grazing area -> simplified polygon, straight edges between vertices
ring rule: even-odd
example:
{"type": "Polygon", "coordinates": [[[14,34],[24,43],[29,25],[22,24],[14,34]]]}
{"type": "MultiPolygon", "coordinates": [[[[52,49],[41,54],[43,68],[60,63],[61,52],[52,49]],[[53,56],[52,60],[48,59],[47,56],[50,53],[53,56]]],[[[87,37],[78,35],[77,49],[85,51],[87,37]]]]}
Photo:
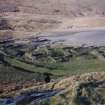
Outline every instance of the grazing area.
{"type": "Polygon", "coordinates": [[[2,86],[0,88],[1,93],[0,97],[5,97],[9,95],[11,96],[13,94],[10,92],[15,91],[15,89],[21,90],[23,88],[33,86],[39,84],[49,83],[51,81],[56,81],[57,79],[79,74],[104,71],[105,65],[105,46],[82,46],[78,47],[68,46],[61,46],[61,44],[53,44],[50,40],[39,37],[33,37],[22,39],[16,39],[11,36],[1,36],[0,45],[0,82],[2,86]],[[5,88],[8,84],[9,88],[5,88]]]}
{"type": "Polygon", "coordinates": [[[0,0],[0,105],[105,105],[105,0],[0,0]]]}

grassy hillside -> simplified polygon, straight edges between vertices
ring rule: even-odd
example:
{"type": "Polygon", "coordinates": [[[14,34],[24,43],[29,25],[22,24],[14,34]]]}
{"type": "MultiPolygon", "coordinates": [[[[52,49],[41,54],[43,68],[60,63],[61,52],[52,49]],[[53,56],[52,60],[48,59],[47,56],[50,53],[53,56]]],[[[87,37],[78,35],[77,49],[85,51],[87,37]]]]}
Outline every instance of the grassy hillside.
{"type": "Polygon", "coordinates": [[[55,95],[49,98],[44,99],[37,102],[37,105],[105,105],[105,72],[95,72],[91,73],[85,73],[81,75],[77,75],[62,79],[60,79],[54,82],[51,82],[47,84],[36,86],[35,86],[25,89],[20,90],[22,91],[12,92],[12,95],[21,95],[26,93],[30,93],[40,90],[38,91],[47,90],[58,90],[59,92],[55,95]]]}
{"type": "MultiPolygon", "coordinates": [[[[19,43],[18,45],[18,40],[12,39],[11,38],[13,37],[5,37],[3,36],[1,41],[0,53],[0,67],[4,69],[0,69],[0,78],[1,82],[3,79],[4,81],[11,80],[22,80],[19,78],[22,78],[24,80],[31,79],[35,79],[39,80],[42,78],[42,82],[44,78],[44,74],[47,73],[51,76],[51,78],[62,76],[68,76],[76,74],[80,74],[88,72],[95,72],[104,71],[105,65],[105,60],[104,55],[105,51],[105,47],[92,47],[94,46],[86,47],[66,47],[55,46],[53,47],[46,44],[45,46],[42,46],[37,38],[27,39],[29,42],[25,41],[27,42],[22,43],[20,39],[19,43]],[[12,78],[15,71],[15,75],[20,73],[20,76],[15,78],[12,78]],[[28,78],[26,77],[22,77],[22,74],[27,75],[29,74],[28,78]],[[42,75],[42,77],[41,78],[39,77],[38,79],[38,75],[42,75]],[[6,71],[6,75],[2,75],[5,73],[6,71]],[[8,73],[8,77],[7,75],[8,73]]],[[[47,43],[47,40],[44,40],[46,41],[41,44],[47,43]]]]}

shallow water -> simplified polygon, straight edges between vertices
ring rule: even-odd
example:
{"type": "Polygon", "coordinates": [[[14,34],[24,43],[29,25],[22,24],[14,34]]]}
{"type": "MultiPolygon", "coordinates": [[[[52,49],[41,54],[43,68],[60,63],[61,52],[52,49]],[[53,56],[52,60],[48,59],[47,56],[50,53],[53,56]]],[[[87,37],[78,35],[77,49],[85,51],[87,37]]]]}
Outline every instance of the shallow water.
{"type": "Polygon", "coordinates": [[[100,46],[104,46],[105,44],[105,30],[94,30],[92,31],[84,31],[73,33],[69,32],[57,33],[53,35],[49,36],[45,36],[45,38],[49,39],[53,42],[61,41],[59,42],[69,45],[81,45],[85,44],[89,46],[94,45],[100,46]]]}

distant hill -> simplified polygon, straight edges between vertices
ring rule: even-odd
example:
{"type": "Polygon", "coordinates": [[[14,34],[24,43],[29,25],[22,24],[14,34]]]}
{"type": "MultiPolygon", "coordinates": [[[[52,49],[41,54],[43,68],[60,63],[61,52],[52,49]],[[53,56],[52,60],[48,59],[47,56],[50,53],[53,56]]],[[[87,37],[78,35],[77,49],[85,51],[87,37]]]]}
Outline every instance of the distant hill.
{"type": "MultiPolygon", "coordinates": [[[[105,27],[105,0],[101,0],[101,2],[98,0],[0,0],[0,18],[3,17],[12,28],[10,28],[15,30],[12,32],[17,34],[17,32],[18,32],[23,35],[23,34],[26,35],[25,32],[36,32],[51,31],[76,28],[84,28],[84,27],[88,28],[101,27],[105,27]]],[[[2,27],[4,27],[3,25],[2,27]]]]}
{"type": "Polygon", "coordinates": [[[1,12],[5,10],[9,11],[9,7],[11,12],[12,10],[13,12],[17,10],[16,7],[17,9],[17,6],[20,10],[21,11],[28,13],[34,13],[45,14],[49,15],[47,14],[60,15],[72,16],[76,17],[78,16],[99,15],[105,15],[105,0],[101,0],[101,2],[98,0],[0,0],[0,12],[1,12]],[[15,8],[16,10],[14,10],[12,9],[15,8]],[[10,5],[5,5],[8,4],[10,5]],[[3,9],[6,8],[8,9],[3,9]]]}

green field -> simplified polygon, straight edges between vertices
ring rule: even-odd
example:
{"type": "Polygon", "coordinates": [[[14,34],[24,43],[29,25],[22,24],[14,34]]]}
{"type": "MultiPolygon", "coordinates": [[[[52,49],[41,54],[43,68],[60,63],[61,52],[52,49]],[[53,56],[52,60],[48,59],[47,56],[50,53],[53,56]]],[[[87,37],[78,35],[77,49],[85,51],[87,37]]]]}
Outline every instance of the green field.
{"type": "Polygon", "coordinates": [[[1,47],[0,54],[1,55],[0,58],[1,62],[0,67],[0,79],[1,81],[5,80],[22,81],[34,79],[41,80],[43,80],[45,72],[46,73],[47,73],[55,78],[56,77],[67,76],[80,74],[88,72],[97,72],[104,71],[105,69],[105,61],[104,57],[105,47],[89,47],[85,48],[79,47],[76,48],[72,47],[38,47],[37,49],[33,49],[29,50],[30,48],[27,50],[26,45],[23,50],[23,48],[18,49],[13,46],[11,47],[13,48],[9,47],[10,48],[1,47]],[[17,55],[20,51],[24,51],[24,54],[22,55],[17,55]]]}
{"type": "Polygon", "coordinates": [[[66,75],[70,74],[68,75],[83,73],[89,72],[93,72],[104,71],[105,67],[105,61],[97,59],[87,59],[84,57],[80,57],[72,59],[72,63],[71,61],[64,63],[52,63],[44,65],[46,67],[38,67],[34,65],[25,63],[17,60],[15,59],[8,58],[5,60],[9,63],[10,63],[11,66],[15,68],[15,67],[19,69],[19,68],[24,71],[31,73],[35,72],[36,73],[47,73],[45,72],[51,73],[51,74],[60,76],[61,75],[66,75]]]}

